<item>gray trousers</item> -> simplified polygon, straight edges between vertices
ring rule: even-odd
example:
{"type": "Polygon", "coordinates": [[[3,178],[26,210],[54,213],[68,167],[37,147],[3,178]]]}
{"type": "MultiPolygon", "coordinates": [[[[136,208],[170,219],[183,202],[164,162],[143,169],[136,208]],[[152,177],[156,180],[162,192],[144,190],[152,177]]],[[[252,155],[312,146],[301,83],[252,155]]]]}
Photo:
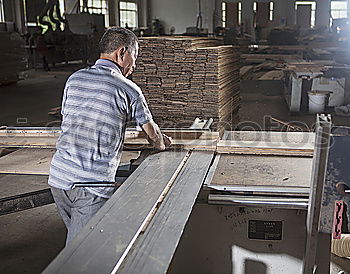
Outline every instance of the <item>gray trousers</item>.
{"type": "Polygon", "coordinates": [[[51,186],[51,191],[60,215],[62,218],[68,231],[67,235],[66,246],[81,230],[104,204],[108,199],[100,197],[87,191],[84,187],[80,187],[69,190],[64,190],[52,187],[51,186]]]}

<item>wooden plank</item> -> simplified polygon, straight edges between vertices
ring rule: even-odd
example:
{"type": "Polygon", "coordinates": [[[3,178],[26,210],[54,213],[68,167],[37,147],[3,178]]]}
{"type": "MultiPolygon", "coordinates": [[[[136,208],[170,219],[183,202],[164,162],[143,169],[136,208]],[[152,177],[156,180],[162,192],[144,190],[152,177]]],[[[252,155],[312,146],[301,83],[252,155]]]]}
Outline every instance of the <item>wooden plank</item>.
{"type": "Polygon", "coordinates": [[[51,162],[55,149],[21,149],[6,155],[0,158],[0,173],[5,174],[16,174],[39,175],[49,175],[49,171],[51,162]]]}
{"type": "Polygon", "coordinates": [[[0,147],[24,147],[43,148],[55,148],[56,146],[57,137],[27,137],[17,136],[15,137],[0,137],[0,147]]]}
{"type": "Polygon", "coordinates": [[[312,157],[314,148],[310,143],[302,144],[288,143],[278,142],[260,142],[240,141],[224,140],[220,140],[217,145],[217,152],[220,153],[250,154],[269,155],[299,156],[312,157]]]}
{"type": "MultiPolygon", "coordinates": [[[[46,138],[42,137],[38,138],[32,137],[17,137],[11,139],[7,141],[0,140],[0,147],[11,147],[34,148],[40,148],[44,149],[51,148],[55,148],[56,144],[54,139],[49,137],[46,138]]],[[[175,148],[192,149],[215,150],[217,142],[217,140],[202,140],[204,139],[185,140],[173,139],[171,146],[175,148]]],[[[130,140],[126,140],[124,143],[124,149],[142,150],[143,149],[152,149],[153,145],[152,147],[146,139],[134,139],[130,140]]]]}
{"type": "Polygon", "coordinates": [[[118,261],[122,259],[127,253],[129,247],[135,240],[157,203],[169,181],[177,174],[178,168],[186,158],[187,152],[165,152],[155,154],[148,157],[122,185],[70,244],[64,249],[44,271],[43,273],[110,273],[114,268],[118,261]]]}
{"type": "MultiPolygon", "coordinates": [[[[9,154],[0,158],[0,174],[11,174],[34,175],[49,175],[50,166],[52,158],[56,150],[54,149],[43,149],[23,148],[9,154]]],[[[129,164],[131,159],[137,159],[140,153],[136,151],[123,151],[121,157],[120,164],[129,164]]]]}
{"type": "MultiPolygon", "coordinates": [[[[6,128],[0,130],[0,138],[6,137],[10,139],[17,137],[45,137],[58,138],[62,131],[58,128],[49,129],[40,127],[38,128],[22,128],[18,129],[14,128],[6,128]]],[[[205,130],[179,129],[163,129],[162,132],[172,138],[177,139],[215,139],[219,136],[219,132],[213,132],[205,130]]],[[[139,130],[135,130],[128,128],[125,133],[125,140],[134,139],[145,139],[146,135],[143,131],[139,130]]]]}
{"type": "Polygon", "coordinates": [[[300,144],[308,144],[312,146],[314,145],[315,136],[315,132],[286,132],[264,131],[227,131],[227,140],[243,141],[254,142],[280,142],[300,144]]]}
{"type": "Polygon", "coordinates": [[[213,156],[213,152],[193,152],[186,163],[175,182],[172,188],[149,225],[146,232],[140,238],[130,254],[117,272],[118,273],[166,273],[181,236],[194,204],[210,165],[213,156]]]}
{"type": "MultiPolygon", "coordinates": [[[[308,143],[304,144],[294,143],[266,142],[258,142],[223,140],[219,141],[215,140],[204,140],[200,139],[192,140],[180,140],[174,139],[171,146],[175,148],[187,149],[206,150],[210,151],[217,150],[218,153],[254,154],[258,154],[302,156],[311,157],[313,152],[313,145],[308,143]]],[[[17,137],[7,142],[2,142],[3,147],[19,147],[42,148],[54,148],[53,140],[49,140],[49,138],[17,137]]],[[[144,139],[134,139],[128,142],[125,142],[125,149],[148,149],[153,147],[144,139]]]]}
{"type": "MultiPolygon", "coordinates": [[[[11,132],[10,134],[6,133],[6,130],[2,131],[0,129],[0,147],[18,147],[41,148],[55,148],[59,133],[55,132],[53,134],[42,132],[21,131],[11,132]]],[[[173,138],[173,146],[189,149],[198,147],[203,145],[207,139],[208,141],[207,145],[214,145],[219,138],[219,132],[212,132],[195,130],[191,131],[187,130],[165,130],[163,133],[173,138]],[[195,140],[199,140],[197,144],[195,140]]],[[[132,149],[138,148],[140,149],[151,148],[143,132],[137,131],[126,132],[124,147],[132,149]]]]}
{"type": "Polygon", "coordinates": [[[309,187],[310,185],[312,161],[312,158],[296,157],[266,156],[236,155],[230,155],[226,154],[221,156],[211,182],[210,185],[220,185],[235,186],[239,185],[244,186],[267,186],[300,187],[309,187]]]}

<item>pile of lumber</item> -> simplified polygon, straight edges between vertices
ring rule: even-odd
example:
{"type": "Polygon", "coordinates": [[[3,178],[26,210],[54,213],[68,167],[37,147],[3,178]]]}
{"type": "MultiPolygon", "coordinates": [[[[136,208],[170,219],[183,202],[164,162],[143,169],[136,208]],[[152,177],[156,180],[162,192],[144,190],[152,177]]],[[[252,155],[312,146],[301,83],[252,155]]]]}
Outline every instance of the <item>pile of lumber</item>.
{"type": "Polygon", "coordinates": [[[1,59],[0,66],[0,86],[9,84],[18,81],[18,74],[26,69],[26,55],[24,45],[24,41],[19,34],[14,32],[10,32],[0,31],[0,61],[1,59]]]}
{"type": "Polygon", "coordinates": [[[283,69],[285,68],[285,64],[283,63],[278,62],[274,61],[269,61],[259,64],[254,64],[242,66],[240,70],[240,76],[241,80],[282,80],[283,78],[283,69]]]}
{"type": "Polygon", "coordinates": [[[162,128],[171,127],[189,127],[197,116],[202,119],[214,118],[212,129],[216,130],[232,129],[238,121],[238,112],[240,104],[239,83],[239,72],[240,66],[238,50],[232,46],[220,46],[218,40],[205,38],[181,37],[153,38],[144,38],[140,40],[140,55],[138,59],[137,67],[133,75],[133,79],[141,88],[145,95],[155,120],[162,128]]]}

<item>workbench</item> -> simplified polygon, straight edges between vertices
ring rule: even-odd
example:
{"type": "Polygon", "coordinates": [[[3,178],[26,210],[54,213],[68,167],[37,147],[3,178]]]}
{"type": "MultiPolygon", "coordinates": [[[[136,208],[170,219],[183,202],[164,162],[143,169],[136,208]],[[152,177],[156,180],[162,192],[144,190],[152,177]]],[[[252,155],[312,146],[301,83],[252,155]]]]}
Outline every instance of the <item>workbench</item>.
{"type": "MultiPolygon", "coordinates": [[[[305,244],[309,243],[307,222],[310,202],[315,200],[310,191],[310,183],[319,178],[315,164],[319,150],[315,144],[315,133],[289,132],[226,132],[220,140],[216,133],[198,130],[191,132],[173,132],[174,142],[173,148],[161,153],[149,153],[140,160],[137,167],[125,180],[114,194],[81,232],[55,259],[43,273],[266,273],[279,273],[288,269],[289,273],[300,273],[305,267],[305,244]]],[[[326,273],[329,268],[329,252],[318,253],[309,251],[314,255],[309,261],[318,265],[318,273],[326,273]]],[[[23,150],[33,146],[22,136],[12,137],[20,132],[12,132],[11,142],[0,139],[0,143],[17,147],[23,144],[23,150]]],[[[131,150],[142,150],[148,147],[139,132],[137,138],[125,139],[131,150]]],[[[316,235],[320,250],[330,250],[330,233],[320,233],[316,235]]],[[[47,136],[35,143],[35,148],[52,149],[53,137],[47,136]]],[[[41,174],[48,170],[41,166],[41,174]]]]}

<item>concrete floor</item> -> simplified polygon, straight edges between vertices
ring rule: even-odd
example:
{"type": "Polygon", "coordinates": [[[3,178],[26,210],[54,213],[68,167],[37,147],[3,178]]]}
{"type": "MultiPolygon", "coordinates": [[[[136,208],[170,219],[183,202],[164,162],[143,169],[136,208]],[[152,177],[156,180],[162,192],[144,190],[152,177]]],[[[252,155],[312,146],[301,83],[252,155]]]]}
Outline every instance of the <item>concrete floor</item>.
{"type": "MultiPolygon", "coordinates": [[[[0,273],[40,273],[45,267],[58,253],[64,246],[66,230],[53,205],[46,206],[12,214],[0,216],[0,273]]],[[[73,70],[77,69],[79,65],[55,68],[53,72],[31,71],[27,73],[28,79],[20,81],[15,85],[0,87],[0,100],[1,104],[0,119],[0,125],[17,126],[46,126],[51,119],[47,114],[50,108],[60,105],[64,82],[73,70]]],[[[242,108],[240,112],[241,121],[250,121],[258,128],[265,129],[264,116],[269,115],[286,122],[295,121],[302,122],[311,128],[315,119],[314,115],[301,115],[295,116],[290,114],[283,97],[278,89],[272,86],[266,85],[263,90],[261,87],[246,88],[242,92],[242,108]]],[[[28,176],[0,175],[0,198],[25,192],[47,188],[46,177],[28,176]]],[[[341,270],[345,270],[345,273],[350,273],[350,260],[333,257],[333,264],[331,273],[337,273],[341,270]]],[[[335,125],[350,125],[350,118],[334,117],[335,125]]]]}
{"type": "MultiPolygon", "coordinates": [[[[53,203],[52,204],[16,213],[0,216],[0,273],[40,273],[65,245],[66,229],[53,203]]],[[[30,70],[23,75],[27,78],[13,85],[0,87],[0,100],[1,104],[0,119],[0,125],[14,126],[19,127],[26,126],[48,126],[53,119],[48,114],[51,108],[59,106],[61,101],[64,83],[74,69],[78,69],[81,65],[70,65],[66,67],[58,67],[49,72],[30,70]]],[[[14,195],[48,188],[46,176],[0,175],[0,198],[8,197],[14,195]]]]}

